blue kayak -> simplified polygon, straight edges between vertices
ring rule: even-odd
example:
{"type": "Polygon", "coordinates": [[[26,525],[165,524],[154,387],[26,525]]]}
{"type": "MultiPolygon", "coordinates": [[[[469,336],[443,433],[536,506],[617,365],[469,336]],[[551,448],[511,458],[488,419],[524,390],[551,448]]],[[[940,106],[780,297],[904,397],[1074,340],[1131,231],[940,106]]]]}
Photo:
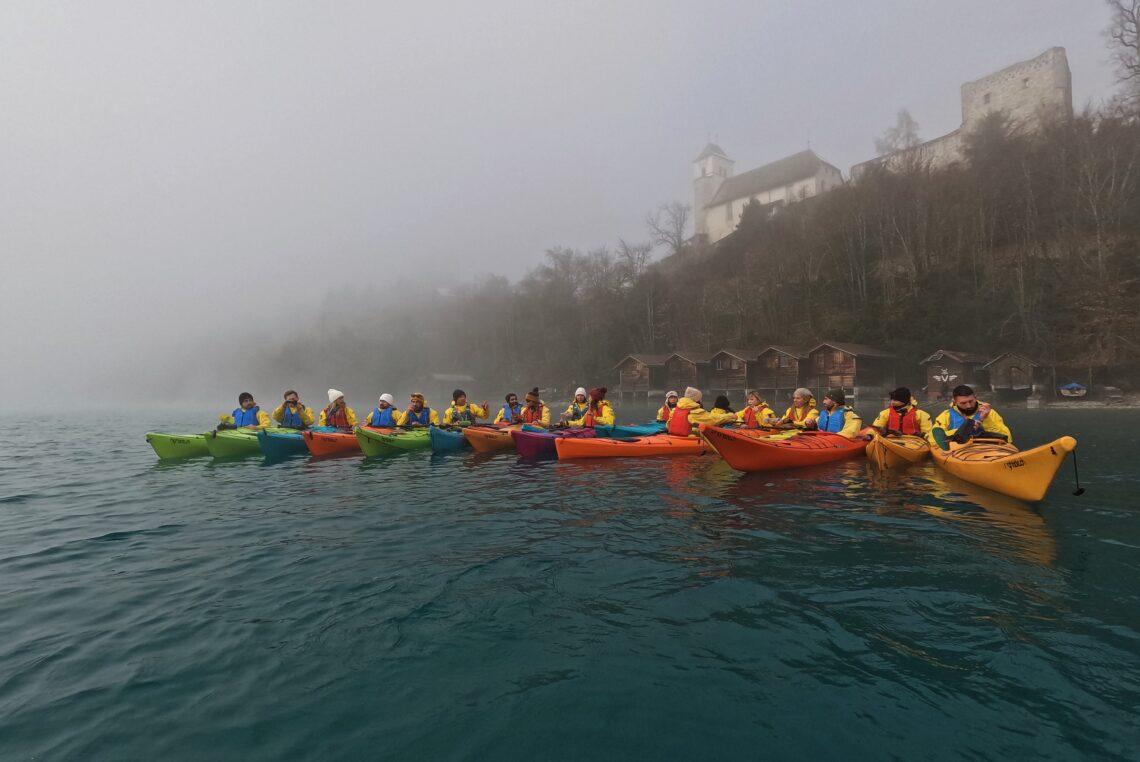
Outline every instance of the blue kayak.
{"type": "Polygon", "coordinates": [[[460,430],[446,430],[433,425],[430,428],[430,433],[431,449],[436,452],[447,451],[455,451],[470,446],[460,430]]]}
{"type": "MultiPolygon", "coordinates": [[[[259,430],[257,437],[261,451],[266,458],[282,458],[300,455],[309,455],[309,451],[305,443],[300,430],[282,428],[259,430]]],[[[334,427],[311,427],[308,431],[315,431],[334,432],[338,430],[334,427]]]]}

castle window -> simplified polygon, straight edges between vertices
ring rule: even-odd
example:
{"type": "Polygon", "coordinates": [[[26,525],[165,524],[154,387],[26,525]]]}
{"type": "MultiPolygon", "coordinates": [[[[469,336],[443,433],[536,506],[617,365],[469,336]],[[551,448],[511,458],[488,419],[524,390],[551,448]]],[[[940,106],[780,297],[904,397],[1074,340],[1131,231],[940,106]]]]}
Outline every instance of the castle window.
{"type": "Polygon", "coordinates": [[[983,103],[988,105],[991,101],[991,94],[989,93],[984,93],[983,103]]]}

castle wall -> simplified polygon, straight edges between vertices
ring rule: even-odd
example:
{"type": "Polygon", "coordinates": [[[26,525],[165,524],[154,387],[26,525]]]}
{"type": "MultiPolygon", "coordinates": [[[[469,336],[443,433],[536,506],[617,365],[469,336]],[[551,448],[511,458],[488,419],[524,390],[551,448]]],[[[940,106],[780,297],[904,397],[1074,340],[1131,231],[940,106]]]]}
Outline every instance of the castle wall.
{"type": "Polygon", "coordinates": [[[1015,64],[992,74],[962,85],[961,92],[963,128],[968,131],[974,128],[989,114],[1001,110],[1017,125],[1035,125],[1041,114],[1067,118],[1072,116],[1072,88],[1071,75],[1064,49],[1056,46],[1033,59],[1015,64]]]}

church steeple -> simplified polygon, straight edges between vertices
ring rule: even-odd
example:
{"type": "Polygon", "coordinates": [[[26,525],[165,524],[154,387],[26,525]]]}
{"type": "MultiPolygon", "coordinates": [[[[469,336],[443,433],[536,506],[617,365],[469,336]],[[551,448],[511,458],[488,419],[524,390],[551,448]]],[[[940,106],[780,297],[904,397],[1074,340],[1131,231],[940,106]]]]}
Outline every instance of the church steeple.
{"type": "Polygon", "coordinates": [[[705,207],[715,196],[722,183],[733,174],[734,162],[721,147],[710,141],[694,162],[694,194],[693,215],[696,235],[708,236],[705,207]]]}

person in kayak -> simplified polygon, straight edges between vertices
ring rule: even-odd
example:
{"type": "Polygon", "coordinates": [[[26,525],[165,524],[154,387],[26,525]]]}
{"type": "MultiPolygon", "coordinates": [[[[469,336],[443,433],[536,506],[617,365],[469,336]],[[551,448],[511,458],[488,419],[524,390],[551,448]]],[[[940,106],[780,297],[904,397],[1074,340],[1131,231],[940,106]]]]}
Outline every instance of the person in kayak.
{"type": "Polygon", "coordinates": [[[889,436],[915,435],[927,437],[931,429],[931,420],[929,414],[918,408],[918,403],[912,396],[911,390],[906,387],[899,387],[889,393],[889,407],[879,413],[872,425],[880,435],[889,436]]]}
{"type": "Polygon", "coordinates": [[[269,427],[270,423],[269,416],[260,409],[250,392],[242,392],[238,397],[239,406],[232,412],[232,424],[227,419],[217,428],[222,429],[233,428],[237,429],[246,428],[252,429],[269,427]]]}
{"type": "Polygon", "coordinates": [[[426,399],[422,393],[417,392],[410,394],[410,405],[400,418],[400,426],[406,428],[414,428],[440,424],[438,413],[426,405],[426,399]]]}
{"type": "Polygon", "coordinates": [[[726,414],[731,414],[734,421],[737,414],[732,408],[729,400],[726,395],[719,395],[716,399],[713,407],[710,412],[711,414],[720,416],[726,414]]]}
{"type": "Polygon", "coordinates": [[[859,432],[862,428],[862,421],[852,408],[845,405],[845,392],[841,389],[833,389],[826,393],[823,399],[823,410],[819,412],[816,418],[808,420],[805,428],[817,430],[823,433],[837,434],[848,439],[854,439],[859,436],[859,432]]]}
{"type": "Polygon", "coordinates": [[[394,428],[399,426],[401,417],[399,411],[394,408],[394,396],[389,393],[384,393],[379,397],[377,406],[363,423],[364,426],[375,428],[394,428]]]}
{"type": "Polygon", "coordinates": [[[747,404],[737,415],[737,421],[743,428],[756,429],[766,425],[770,425],[775,422],[776,418],[775,414],[757,390],[748,390],[746,394],[747,404]]]}
{"type": "Polygon", "coordinates": [[[929,437],[930,442],[944,450],[948,449],[951,441],[963,444],[973,439],[987,439],[1012,442],[1011,432],[1000,415],[987,403],[979,403],[973,389],[965,384],[953,388],[951,407],[939,414],[932,424],[929,437]]]}
{"type": "Polygon", "coordinates": [[[676,407],[670,416],[667,427],[667,433],[674,436],[692,436],[696,427],[700,424],[721,425],[736,421],[736,414],[726,411],[718,414],[711,411],[704,410],[701,405],[703,394],[700,390],[693,387],[687,387],[684,396],[680,398],[676,407]]]}
{"type": "Polygon", "coordinates": [[[496,424],[502,423],[509,424],[515,424],[520,422],[522,410],[516,393],[508,393],[505,398],[506,403],[497,414],[493,422],[496,424]]]}
{"type": "Polygon", "coordinates": [[[656,422],[667,422],[672,412],[676,407],[678,402],[679,396],[677,392],[672,390],[667,392],[665,399],[665,404],[658,410],[656,418],[656,422]]]}
{"type": "Polygon", "coordinates": [[[587,411],[589,406],[589,402],[587,392],[584,387],[578,387],[576,391],[573,399],[561,417],[562,423],[581,419],[587,411]]]}
{"type": "Polygon", "coordinates": [[[793,394],[793,403],[776,423],[780,425],[789,425],[799,429],[808,428],[810,422],[814,422],[819,416],[816,401],[811,391],[806,388],[797,388],[793,394]]]}
{"type": "Polygon", "coordinates": [[[598,426],[613,426],[615,422],[615,415],[613,407],[605,398],[607,391],[607,387],[599,387],[589,390],[587,407],[581,418],[569,421],[568,425],[572,427],[591,428],[598,426]]]}
{"type": "Polygon", "coordinates": [[[343,393],[335,389],[328,389],[329,405],[321,411],[319,418],[319,425],[347,429],[357,425],[356,413],[346,405],[343,393]]]}
{"type": "Polygon", "coordinates": [[[453,393],[453,404],[444,412],[443,425],[464,426],[475,423],[477,419],[486,419],[488,415],[489,403],[485,401],[482,406],[472,403],[468,403],[467,397],[464,391],[456,388],[453,393]]]}
{"type": "Polygon", "coordinates": [[[285,391],[283,404],[272,412],[272,417],[281,427],[297,429],[304,429],[313,425],[315,418],[313,411],[299,401],[299,394],[294,390],[285,391]]]}
{"type": "Polygon", "coordinates": [[[521,414],[521,422],[533,426],[544,428],[548,428],[550,424],[550,414],[549,410],[541,400],[538,387],[534,387],[525,397],[526,405],[521,414]]]}

